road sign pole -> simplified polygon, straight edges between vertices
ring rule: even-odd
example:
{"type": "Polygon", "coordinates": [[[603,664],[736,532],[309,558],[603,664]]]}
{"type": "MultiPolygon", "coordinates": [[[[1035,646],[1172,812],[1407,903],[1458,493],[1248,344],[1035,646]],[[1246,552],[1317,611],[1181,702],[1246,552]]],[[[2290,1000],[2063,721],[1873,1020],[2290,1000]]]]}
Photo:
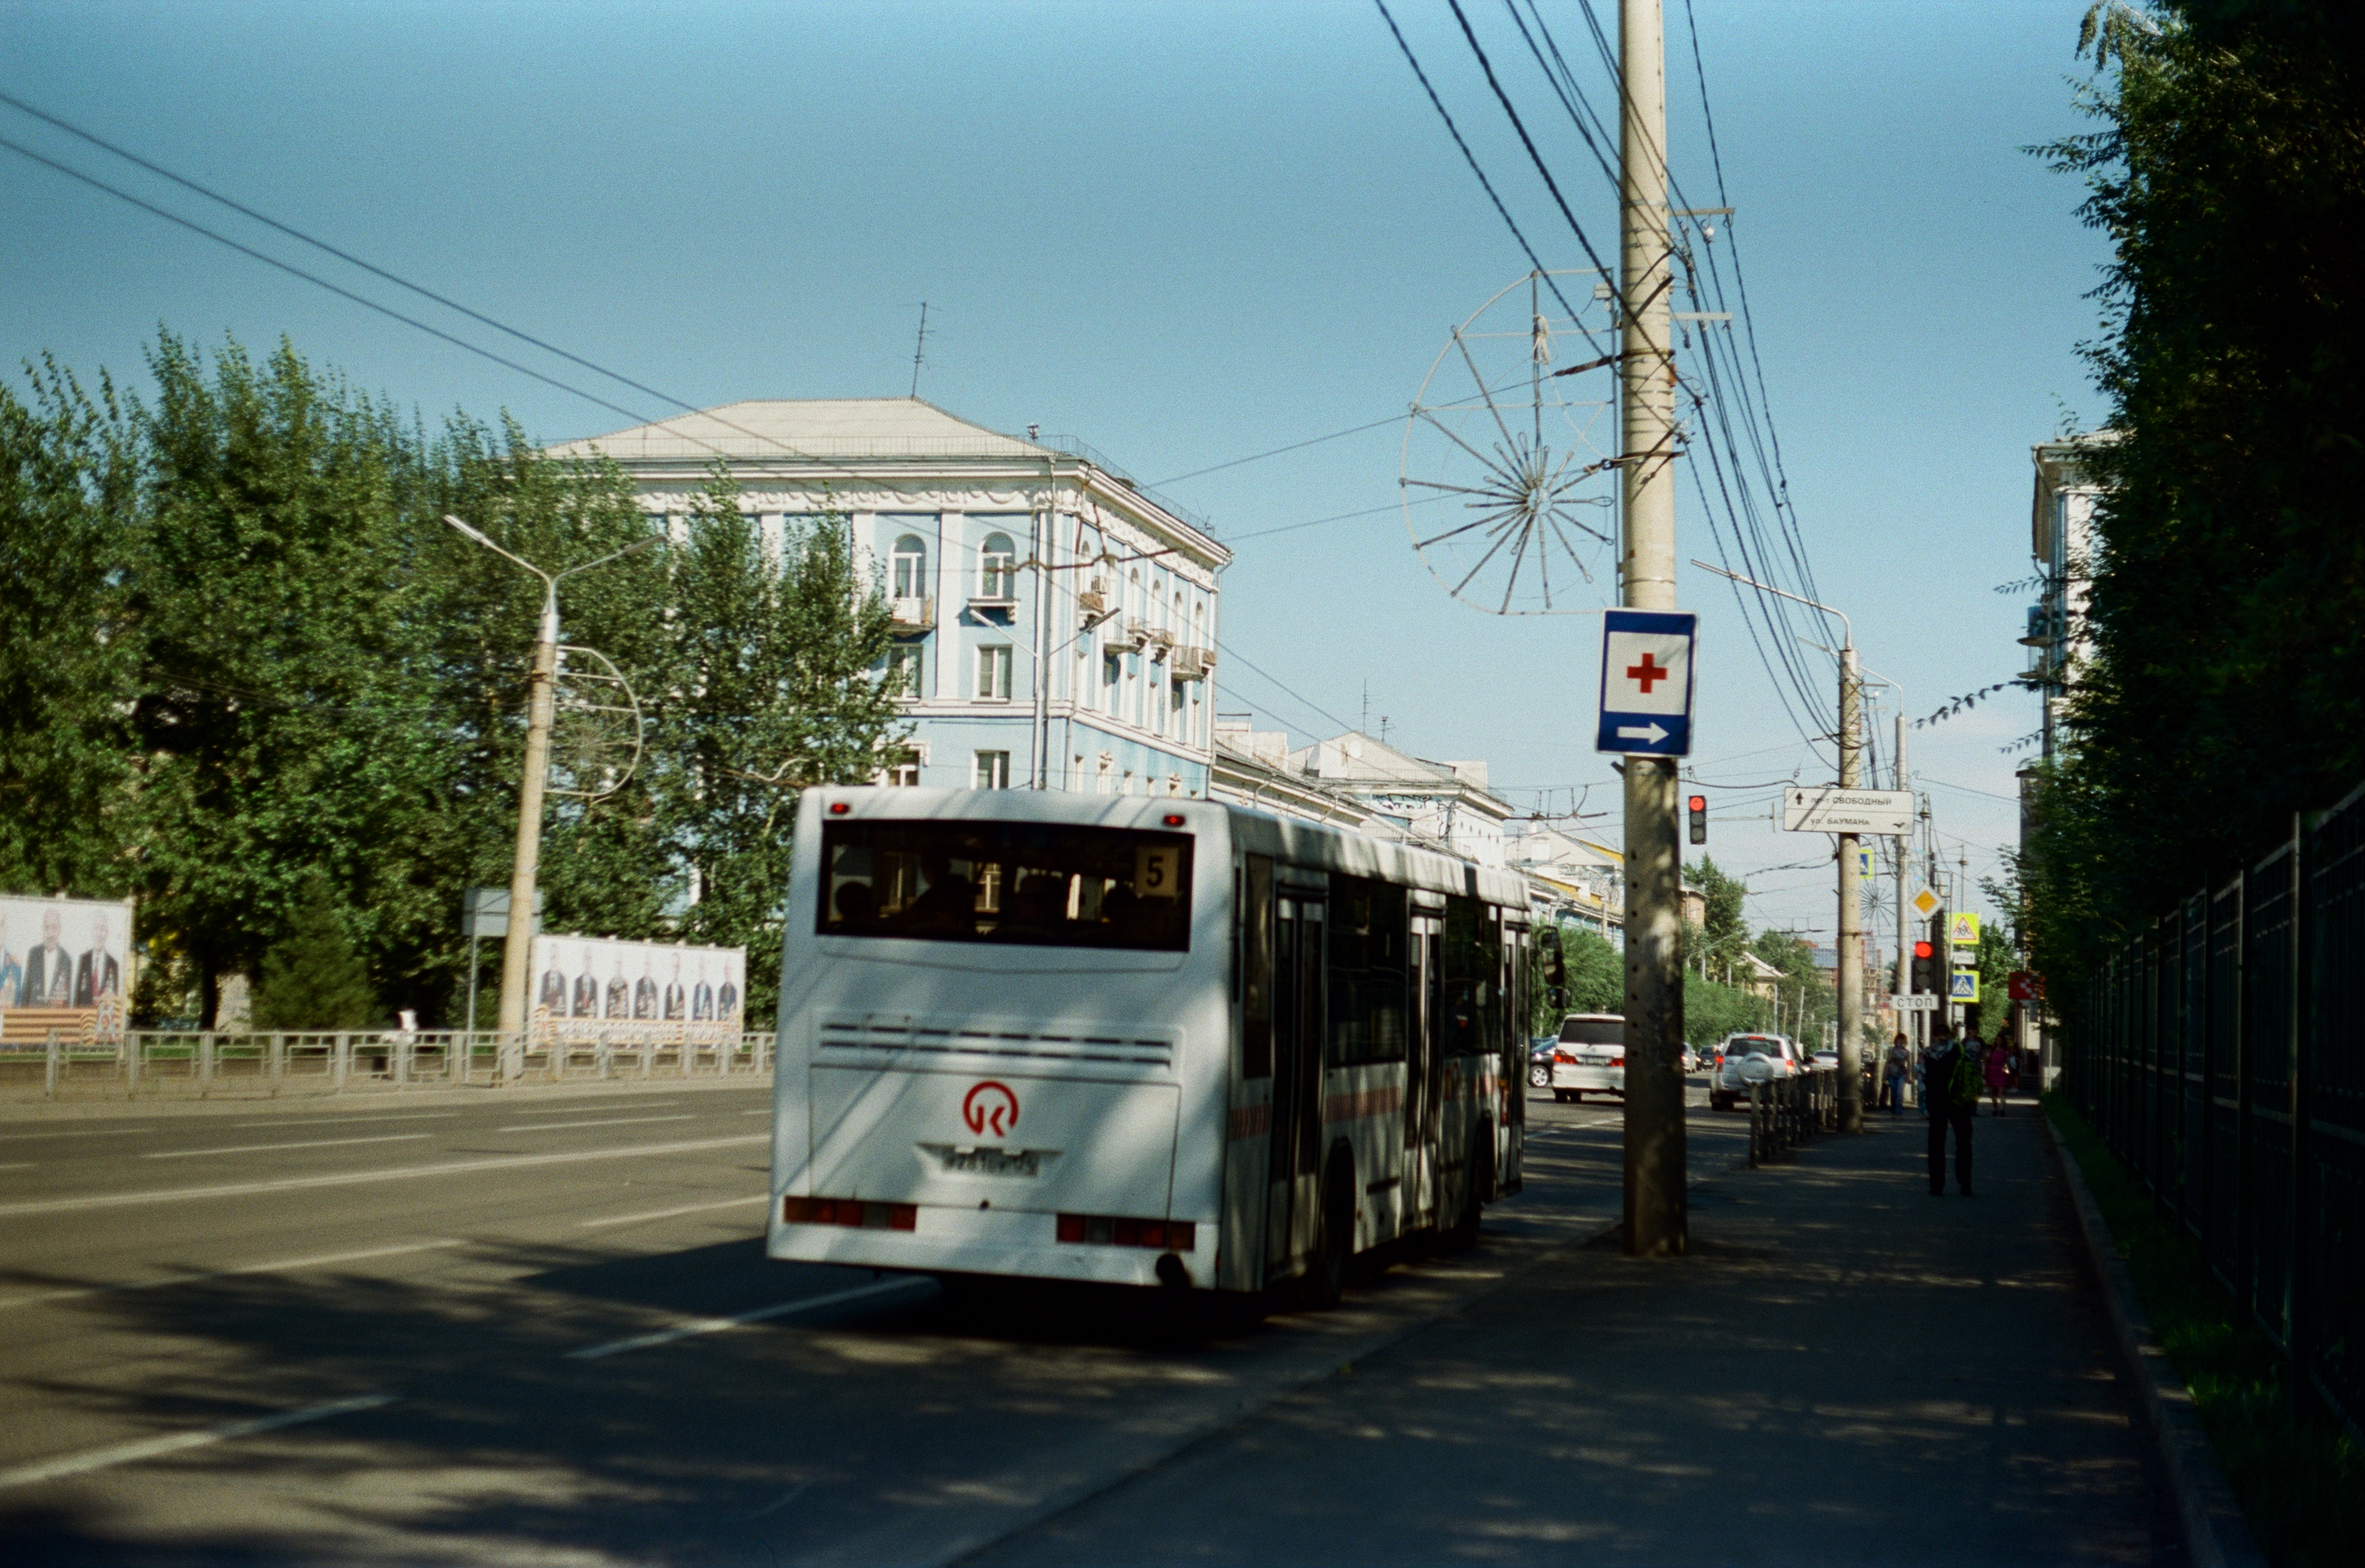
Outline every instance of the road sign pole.
{"type": "MultiPolygon", "coordinates": [[[[1907,964],[1910,948],[1907,903],[1907,867],[1911,847],[1910,839],[1900,838],[1893,846],[1895,914],[1896,924],[1896,967],[1891,993],[1900,995],[1909,990],[1907,964]]],[[[1894,789],[1900,793],[1906,790],[1906,722],[1901,710],[1894,719],[1894,789]]],[[[1906,1026],[1901,1015],[1895,1022],[1900,1031],[1906,1026]]]]}
{"type": "MultiPolygon", "coordinates": [[[[1839,1081],[1838,1110],[1841,1131],[1851,1134],[1864,1131],[1861,1079],[1863,977],[1863,934],[1857,834],[1844,832],[1839,837],[1837,988],[1838,991],[1837,1045],[1839,1081]]],[[[1861,752],[1860,696],[1856,655],[1851,636],[1843,647],[1840,664],[1840,788],[1844,790],[1858,788],[1861,752]]]]}
{"type": "MultiPolygon", "coordinates": [[[[1670,246],[1661,0],[1620,0],[1621,136],[1620,375],[1623,544],[1620,566],[1622,604],[1634,610],[1673,610],[1676,600],[1673,457],[1675,377],[1669,337],[1670,246]]],[[[1676,1065],[1684,1036],[1676,763],[1672,756],[1628,756],[1624,766],[1626,1090],[1623,1110],[1623,1209],[1625,1249],[1635,1256],[1680,1256],[1687,1247],[1684,1081],[1676,1065]]]]}

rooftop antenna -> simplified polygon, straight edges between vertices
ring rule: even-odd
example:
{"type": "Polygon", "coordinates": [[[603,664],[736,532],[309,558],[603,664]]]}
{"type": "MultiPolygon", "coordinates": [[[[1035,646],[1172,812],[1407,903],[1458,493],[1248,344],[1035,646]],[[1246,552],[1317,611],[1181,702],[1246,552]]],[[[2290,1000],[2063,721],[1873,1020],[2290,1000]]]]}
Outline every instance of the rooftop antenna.
{"type": "Polygon", "coordinates": [[[911,397],[916,400],[919,377],[924,360],[928,303],[924,300],[920,306],[919,326],[913,359],[913,371],[912,382],[911,397]]]}

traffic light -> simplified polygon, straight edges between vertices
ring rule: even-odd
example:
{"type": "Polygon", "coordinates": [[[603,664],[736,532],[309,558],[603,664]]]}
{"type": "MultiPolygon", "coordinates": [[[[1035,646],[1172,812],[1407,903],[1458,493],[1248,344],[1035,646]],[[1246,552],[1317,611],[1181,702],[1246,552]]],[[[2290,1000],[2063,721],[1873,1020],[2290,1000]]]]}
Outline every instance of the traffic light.
{"type": "Polygon", "coordinates": [[[1705,844],[1707,837],[1707,801],[1703,795],[1688,796],[1689,842],[1693,845],[1705,844]]]}
{"type": "Polygon", "coordinates": [[[1565,977],[1559,929],[1553,924],[1546,924],[1537,929],[1536,937],[1540,970],[1548,1005],[1556,1011],[1565,1005],[1565,977]]]}
{"type": "Polygon", "coordinates": [[[1912,944],[1912,957],[1911,991],[1917,994],[1933,994],[1942,992],[1935,946],[1925,939],[1912,944]]]}

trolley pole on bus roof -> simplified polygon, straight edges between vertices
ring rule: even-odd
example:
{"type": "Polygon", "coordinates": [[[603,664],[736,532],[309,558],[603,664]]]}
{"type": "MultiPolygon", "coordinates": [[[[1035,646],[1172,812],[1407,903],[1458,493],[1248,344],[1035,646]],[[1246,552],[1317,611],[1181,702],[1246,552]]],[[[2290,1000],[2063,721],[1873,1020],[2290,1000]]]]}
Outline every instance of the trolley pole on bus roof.
{"type": "MultiPolygon", "coordinates": [[[[1675,377],[1669,337],[1671,272],[1661,0],[1620,0],[1621,126],[1620,380],[1624,537],[1620,568],[1623,606],[1670,611],[1676,607],[1674,498],[1675,377]]],[[[1685,1082],[1676,1064],[1684,1038],[1677,766],[1675,756],[1627,756],[1623,764],[1626,902],[1623,1211],[1625,1250],[1634,1256],[1678,1256],[1687,1250],[1685,1082]]]]}

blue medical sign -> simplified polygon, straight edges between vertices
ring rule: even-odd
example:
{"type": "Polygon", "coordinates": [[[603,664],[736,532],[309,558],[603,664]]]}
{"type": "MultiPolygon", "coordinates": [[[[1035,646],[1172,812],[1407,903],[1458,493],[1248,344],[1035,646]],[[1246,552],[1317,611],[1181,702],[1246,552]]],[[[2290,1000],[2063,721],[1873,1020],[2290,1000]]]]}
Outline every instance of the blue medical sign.
{"type": "Polygon", "coordinates": [[[1606,610],[1597,751],[1616,754],[1682,756],[1690,754],[1697,616],[1689,612],[1616,609],[1606,610]]]}

